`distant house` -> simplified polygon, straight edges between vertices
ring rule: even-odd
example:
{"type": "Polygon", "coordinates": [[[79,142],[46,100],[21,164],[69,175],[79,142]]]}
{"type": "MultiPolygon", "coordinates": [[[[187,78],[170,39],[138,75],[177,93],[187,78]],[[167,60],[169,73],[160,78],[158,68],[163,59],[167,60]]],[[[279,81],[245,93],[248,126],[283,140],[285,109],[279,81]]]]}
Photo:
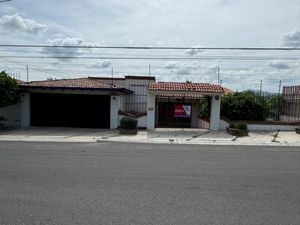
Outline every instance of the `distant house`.
{"type": "Polygon", "coordinates": [[[125,116],[131,116],[138,118],[138,126],[152,130],[158,127],[190,127],[197,128],[202,127],[198,117],[199,111],[199,101],[206,96],[211,96],[211,116],[209,120],[209,129],[214,130],[218,130],[220,126],[220,104],[222,95],[232,91],[219,85],[202,83],[156,82],[155,77],[145,76],[126,76],[123,78],[93,77],[70,79],[66,79],[25,82],[19,82],[21,90],[21,104],[8,107],[0,110],[0,114],[4,115],[9,121],[9,126],[18,126],[25,127],[36,126],[77,127],[114,129],[118,128],[120,119],[125,116]]]}

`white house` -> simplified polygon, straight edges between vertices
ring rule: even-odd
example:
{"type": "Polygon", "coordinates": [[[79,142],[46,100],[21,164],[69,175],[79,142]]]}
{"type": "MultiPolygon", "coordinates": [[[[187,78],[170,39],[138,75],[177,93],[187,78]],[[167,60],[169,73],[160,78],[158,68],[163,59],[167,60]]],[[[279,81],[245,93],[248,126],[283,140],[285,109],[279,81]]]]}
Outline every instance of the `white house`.
{"type": "Polygon", "coordinates": [[[7,126],[22,127],[40,126],[71,127],[106,128],[114,129],[118,128],[120,119],[124,116],[137,117],[139,128],[146,128],[151,131],[157,127],[180,127],[207,128],[211,130],[219,130],[220,126],[220,109],[221,97],[224,93],[224,89],[220,85],[199,83],[156,82],[155,77],[141,76],[126,76],[123,78],[114,78],[92,77],[72,79],[67,79],[25,82],[20,84],[21,104],[0,109],[0,114],[8,119],[7,126]],[[210,120],[205,120],[199,117],[199,107],[205,96],[210,96],[211,101],[210,114],[210,120]]]}

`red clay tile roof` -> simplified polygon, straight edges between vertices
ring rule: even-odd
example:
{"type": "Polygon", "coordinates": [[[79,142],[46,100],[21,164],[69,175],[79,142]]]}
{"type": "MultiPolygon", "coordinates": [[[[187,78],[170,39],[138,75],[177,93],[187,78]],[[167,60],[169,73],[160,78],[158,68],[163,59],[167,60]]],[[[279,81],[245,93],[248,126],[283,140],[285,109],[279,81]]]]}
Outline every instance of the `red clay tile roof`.
{"type": "Polygon", "coordinates": [[[224,89],[225,94],[230,94],[234,93],[234,91],[230,89],[223,86],[222,85],[223,91],[224,89]]]}
{"type": "Polygon", "coordinates": [[[195,94],[183,93],[179,93],[175,94],[169,93],[165,94],[166,93],[162,94],[158,94],[157,96],[163,98],[180,98],[195,99],[204,98],[202,97],[206,96],[200,93],[195,94]]]}
{"type": "Polygon", "coordinates": [[[104,89],[111,90],[128,90],[123,87],[115,84],[110,84],[109,82],[105,82],[98,79],[90,78],[78,78],[76,79],[66,79],[52,80],[40,81],[36,81],[25,83],[20,84],[21,87],[26,88],[26,87],[33,88],[55,88],[74,89],[85,89],[106,90],[104,89]]]}
{"type": "Polygon", "coordinates": [[[182,91],[191,92],[210,93],[224,93],[224,92],[223,88],[219,85],[203,83],[187,83],[167,82],[158,82],[156,83],[150,83],[149,86],[149,90],[158,91],[182,91]]]}

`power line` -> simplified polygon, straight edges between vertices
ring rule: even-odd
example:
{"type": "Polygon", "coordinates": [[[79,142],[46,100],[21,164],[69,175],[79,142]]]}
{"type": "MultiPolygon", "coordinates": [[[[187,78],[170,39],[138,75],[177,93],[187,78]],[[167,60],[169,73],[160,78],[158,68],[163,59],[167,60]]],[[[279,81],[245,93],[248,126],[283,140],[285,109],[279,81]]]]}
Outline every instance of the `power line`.
{"type": "MultiPolygon", "coordinates": [[[[24,65],[23,62],[19,62],[15,60],[7,59],[1,59],[18,65],[20,65],[26,67],[26,71],[27,70],[27,66],[30,66],[32,71],[33,70],[34,70],[50,74],[52,77],[54,74],[48,72],[43,69],[38,68],[32,65],[24,65]]],[[[63,77],[56,75],[54,76],[57,76],[61,78],[63,77]]]]}
{"type": "Polygon", "coordinates": [[[250,56],[244,57],[117,57],[85,56],[81,56],[83,57],[77,56],[28,56],[14,55],[16,56],[8,55],[1,55],[0,57],[3,58],[14,58],[35,59],[100,59],[102,60],[107,59],[126,60],[215,60],[220,59],[229,61],[231,60],[238,61],[249,60],[247,61],[268,60],[299,60],[300,58],[300,57],[283,57],[285,58],[277,57],[248,57],[250,56]]]}
{"type": "MultiPolygon", "coordinates": [[[[118,53],[114,53],[94,52],[80,52],[60,51],[42,51],[28,50],[8,49],[0,49],[0,52],[4,52],[23,53],[32,53],[51,54],[58,54],[73,55],[96,55],[115,56],[149,56],[166,57],[181,56],[185,55],[186,56],[187,54],[142,54],[138,54],[118,53]]],[[[215,57],[230,57],[230,55],[221,55],[209,54],[205,53],[204,55],[206,56],[215,57]]],[[[282,54],[278,54],[279,57],[282,54]]],[[[254,56],[256,55],[251,55],[254,56]]]]}
{"type": "Polygon", "coordinates": [[[273,47],[180,47],[174,46],[166,47],[144,46],[104,46],[90,45],[86,46],[74,45],[66,45],[62,46],[56,45],[38,45],[18,44],[1,44],[0,47],[7,47],[28,48],[78,48],[85,49],[83,48],[90,49],[125,49],[146,50],[188,50],[192,49],[197,50],[236,50],[241,51],[239,50],[252,51],[289,51],[300,50],[300,48],[295,48],[273,47]]]}

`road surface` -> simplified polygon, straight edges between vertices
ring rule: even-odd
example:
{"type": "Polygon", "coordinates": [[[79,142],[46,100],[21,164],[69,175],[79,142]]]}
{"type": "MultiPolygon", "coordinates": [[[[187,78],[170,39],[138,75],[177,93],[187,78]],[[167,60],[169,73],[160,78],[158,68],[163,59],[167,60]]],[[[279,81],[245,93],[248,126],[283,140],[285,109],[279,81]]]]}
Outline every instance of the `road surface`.
{"type": "Polygon", "coordinates": [[[0,142],[0,225],[11,225],[60,224],[62,225],[124,224],[173,224],[183,225],[190,224],[252,224],[285,224],[300,224],[300,148],[285,147],[217,146],[171,145],[102,143],[44,143],[0,142]]]}

